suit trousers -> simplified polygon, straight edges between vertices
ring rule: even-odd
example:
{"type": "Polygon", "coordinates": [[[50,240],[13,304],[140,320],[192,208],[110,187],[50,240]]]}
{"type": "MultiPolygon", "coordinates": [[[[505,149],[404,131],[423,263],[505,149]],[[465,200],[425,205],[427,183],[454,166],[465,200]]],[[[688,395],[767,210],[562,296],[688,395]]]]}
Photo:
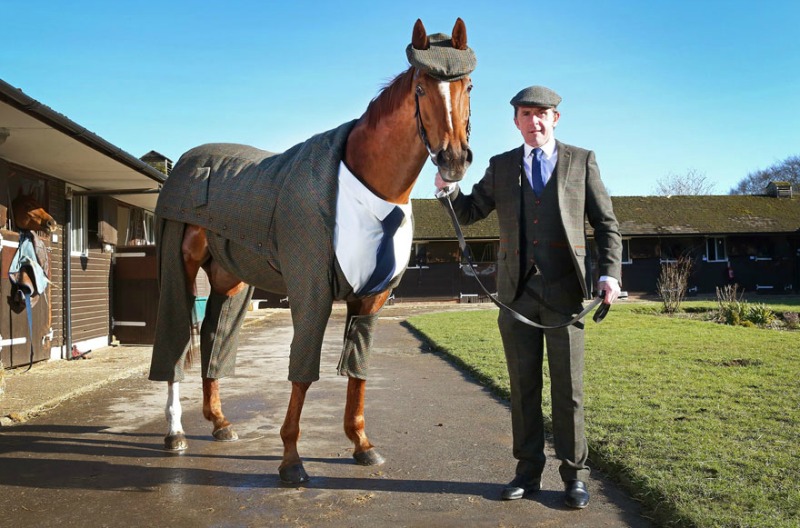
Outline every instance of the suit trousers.
{"type": "MultiPolygon", "coordinates": [[[[181,245],[186,224],[169,220],[159,220],[156,226],[158,254],[159,301],[155,340],[152,355],[149,380],[178,382],[184,379],[184,361],[192,343],[192,312],[195,301],[191,285],[188,285],[183,263],[181,245]]],[[[211,291],[207,300],[206,311],[200,330],[201,375],[205,378],[220,378],[234,374],[239,330],[246,316],[254,288],[248,285],[244,290],[231,297],[211,291]]]]}
{"type": "MultiPolygon", "coordinates": [[[[587,463],[588,451],[585,435],[583,401],[584,340],[583,321],[565,328],[545,330],[535,328],[518,321],[502,309],[497,320],[505,352],[510,381],[513,442],[513,455],[518,461],[516,474],[538,477],[542,474],[546,459],[544,452],[545,434],[542,406],[543,372],[543,357],[546,349],[551,387],[553,436],[556,456],[561,462],[559,469],[563,481],[586,480],[589,474],[587,463]]],[[[561,324],[582,310],[583,294],[574,273],[557,280],[547,281],[534,268],[523,282],[522,292],[509,306],[529,319],[547,325],[561,324]]]]}

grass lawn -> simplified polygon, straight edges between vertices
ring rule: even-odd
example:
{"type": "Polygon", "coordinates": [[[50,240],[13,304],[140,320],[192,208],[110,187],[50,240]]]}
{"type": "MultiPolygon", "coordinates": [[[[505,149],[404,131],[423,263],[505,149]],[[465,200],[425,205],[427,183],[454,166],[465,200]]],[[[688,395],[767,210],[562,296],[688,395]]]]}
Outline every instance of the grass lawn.
{"type": "MultiPolygon", "coordinates": [[[[726,326],[702,320],[656,315],[657,304],[617,302],[606,320],[599,325],[587,319],[585,376],[587,432],[593,466],[604,470],[644,504],[646,514],[663,526],[736,527],[800,527],[800,350],[800,332],[726,326]]],[[[415,316],[408,321],[439,350],[446,353],[502,396],[508,398],[508,378],[496,323],[497,310],[453,312],[415,316]]],[[[685,309],[716,306],[713,302],[686,302],[685,309]]],[[[777,305],[776,309],[798,311],[796,303],[777,305]]],[[[545,414],[549,413],[549,393],[545,388],[545,414]]]]}

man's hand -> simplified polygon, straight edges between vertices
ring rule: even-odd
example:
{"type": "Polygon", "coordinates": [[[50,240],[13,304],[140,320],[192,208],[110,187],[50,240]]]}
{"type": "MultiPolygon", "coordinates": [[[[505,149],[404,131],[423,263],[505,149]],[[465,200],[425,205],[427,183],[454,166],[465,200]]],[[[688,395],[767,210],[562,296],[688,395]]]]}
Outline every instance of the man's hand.
{"type": "Polygon", "coordinates": [[[610,305],[618,298],[621,292],[618,280],[612,277],[603,277],[600,279],[606,279],[598,281],[598,291],[602,291],[605,293],[603,302],[610,305]]]}
{"type": "Polygon", "coordinates": [[[449,182],[444,181],[439,172],[437,171],[436,175],[435,176],[435,183],[436,189],[440,191],[445,188],[449,186],[449,182]]]}

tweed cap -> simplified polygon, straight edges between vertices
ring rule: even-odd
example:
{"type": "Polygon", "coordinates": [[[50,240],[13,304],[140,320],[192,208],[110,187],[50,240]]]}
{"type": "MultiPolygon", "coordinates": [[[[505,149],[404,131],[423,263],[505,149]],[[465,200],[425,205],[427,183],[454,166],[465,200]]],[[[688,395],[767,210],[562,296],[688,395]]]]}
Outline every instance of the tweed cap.
{"type": "Polygon", "coordinates": [[[436,79],[449,82],[458,80],[468,75],[476,68],[476,58],[472,49],[468,47],[464,50],[453,48],[450,35],[437,33],[429,36],[430,47],[423,50],[414,48],[412,44],[408,45],[406,49],[407,58],[411,65],[423,71],[436,79]]]}
{"type": "Polygon", "coordinates": [[[529,106],[547,108],[556,108],[562,99],[555,91],[543,86],[531,86],[522,90],[511,99],[510,104],[515,107],[524,106],[529,106]]]}

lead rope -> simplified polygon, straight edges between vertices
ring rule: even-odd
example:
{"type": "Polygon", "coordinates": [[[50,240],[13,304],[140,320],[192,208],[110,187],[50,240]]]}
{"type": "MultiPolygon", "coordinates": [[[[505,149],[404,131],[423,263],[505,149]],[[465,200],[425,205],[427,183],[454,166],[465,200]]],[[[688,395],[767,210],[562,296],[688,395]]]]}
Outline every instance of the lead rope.
{"type": "MultiPolygon", "coordinates": [[[[525,317],[496,299],[488,290],[481,281],[476,272],[473,275],[483,291],[495,305],[519,321],[529,326],[541,329],[554,329],[566,327],[577,323],[600,304],[592,319],[598,323],[602,321],[608,312],[610,305],[605,304],[601,304],[604,296],[602,291],[578,314],[568,321],[562,324],[549,326],[534,322],[525,317]]],[[[441,190],[436,193],[436,198],[440,201],[447,212],[450,218],[456,233],[461,251],[466,257],[469,264],[474,271],[476,267],[472,259],[471,253],[466,243],[462,232],[448,195],[449,193],[444,190],[441,190]]]]}

